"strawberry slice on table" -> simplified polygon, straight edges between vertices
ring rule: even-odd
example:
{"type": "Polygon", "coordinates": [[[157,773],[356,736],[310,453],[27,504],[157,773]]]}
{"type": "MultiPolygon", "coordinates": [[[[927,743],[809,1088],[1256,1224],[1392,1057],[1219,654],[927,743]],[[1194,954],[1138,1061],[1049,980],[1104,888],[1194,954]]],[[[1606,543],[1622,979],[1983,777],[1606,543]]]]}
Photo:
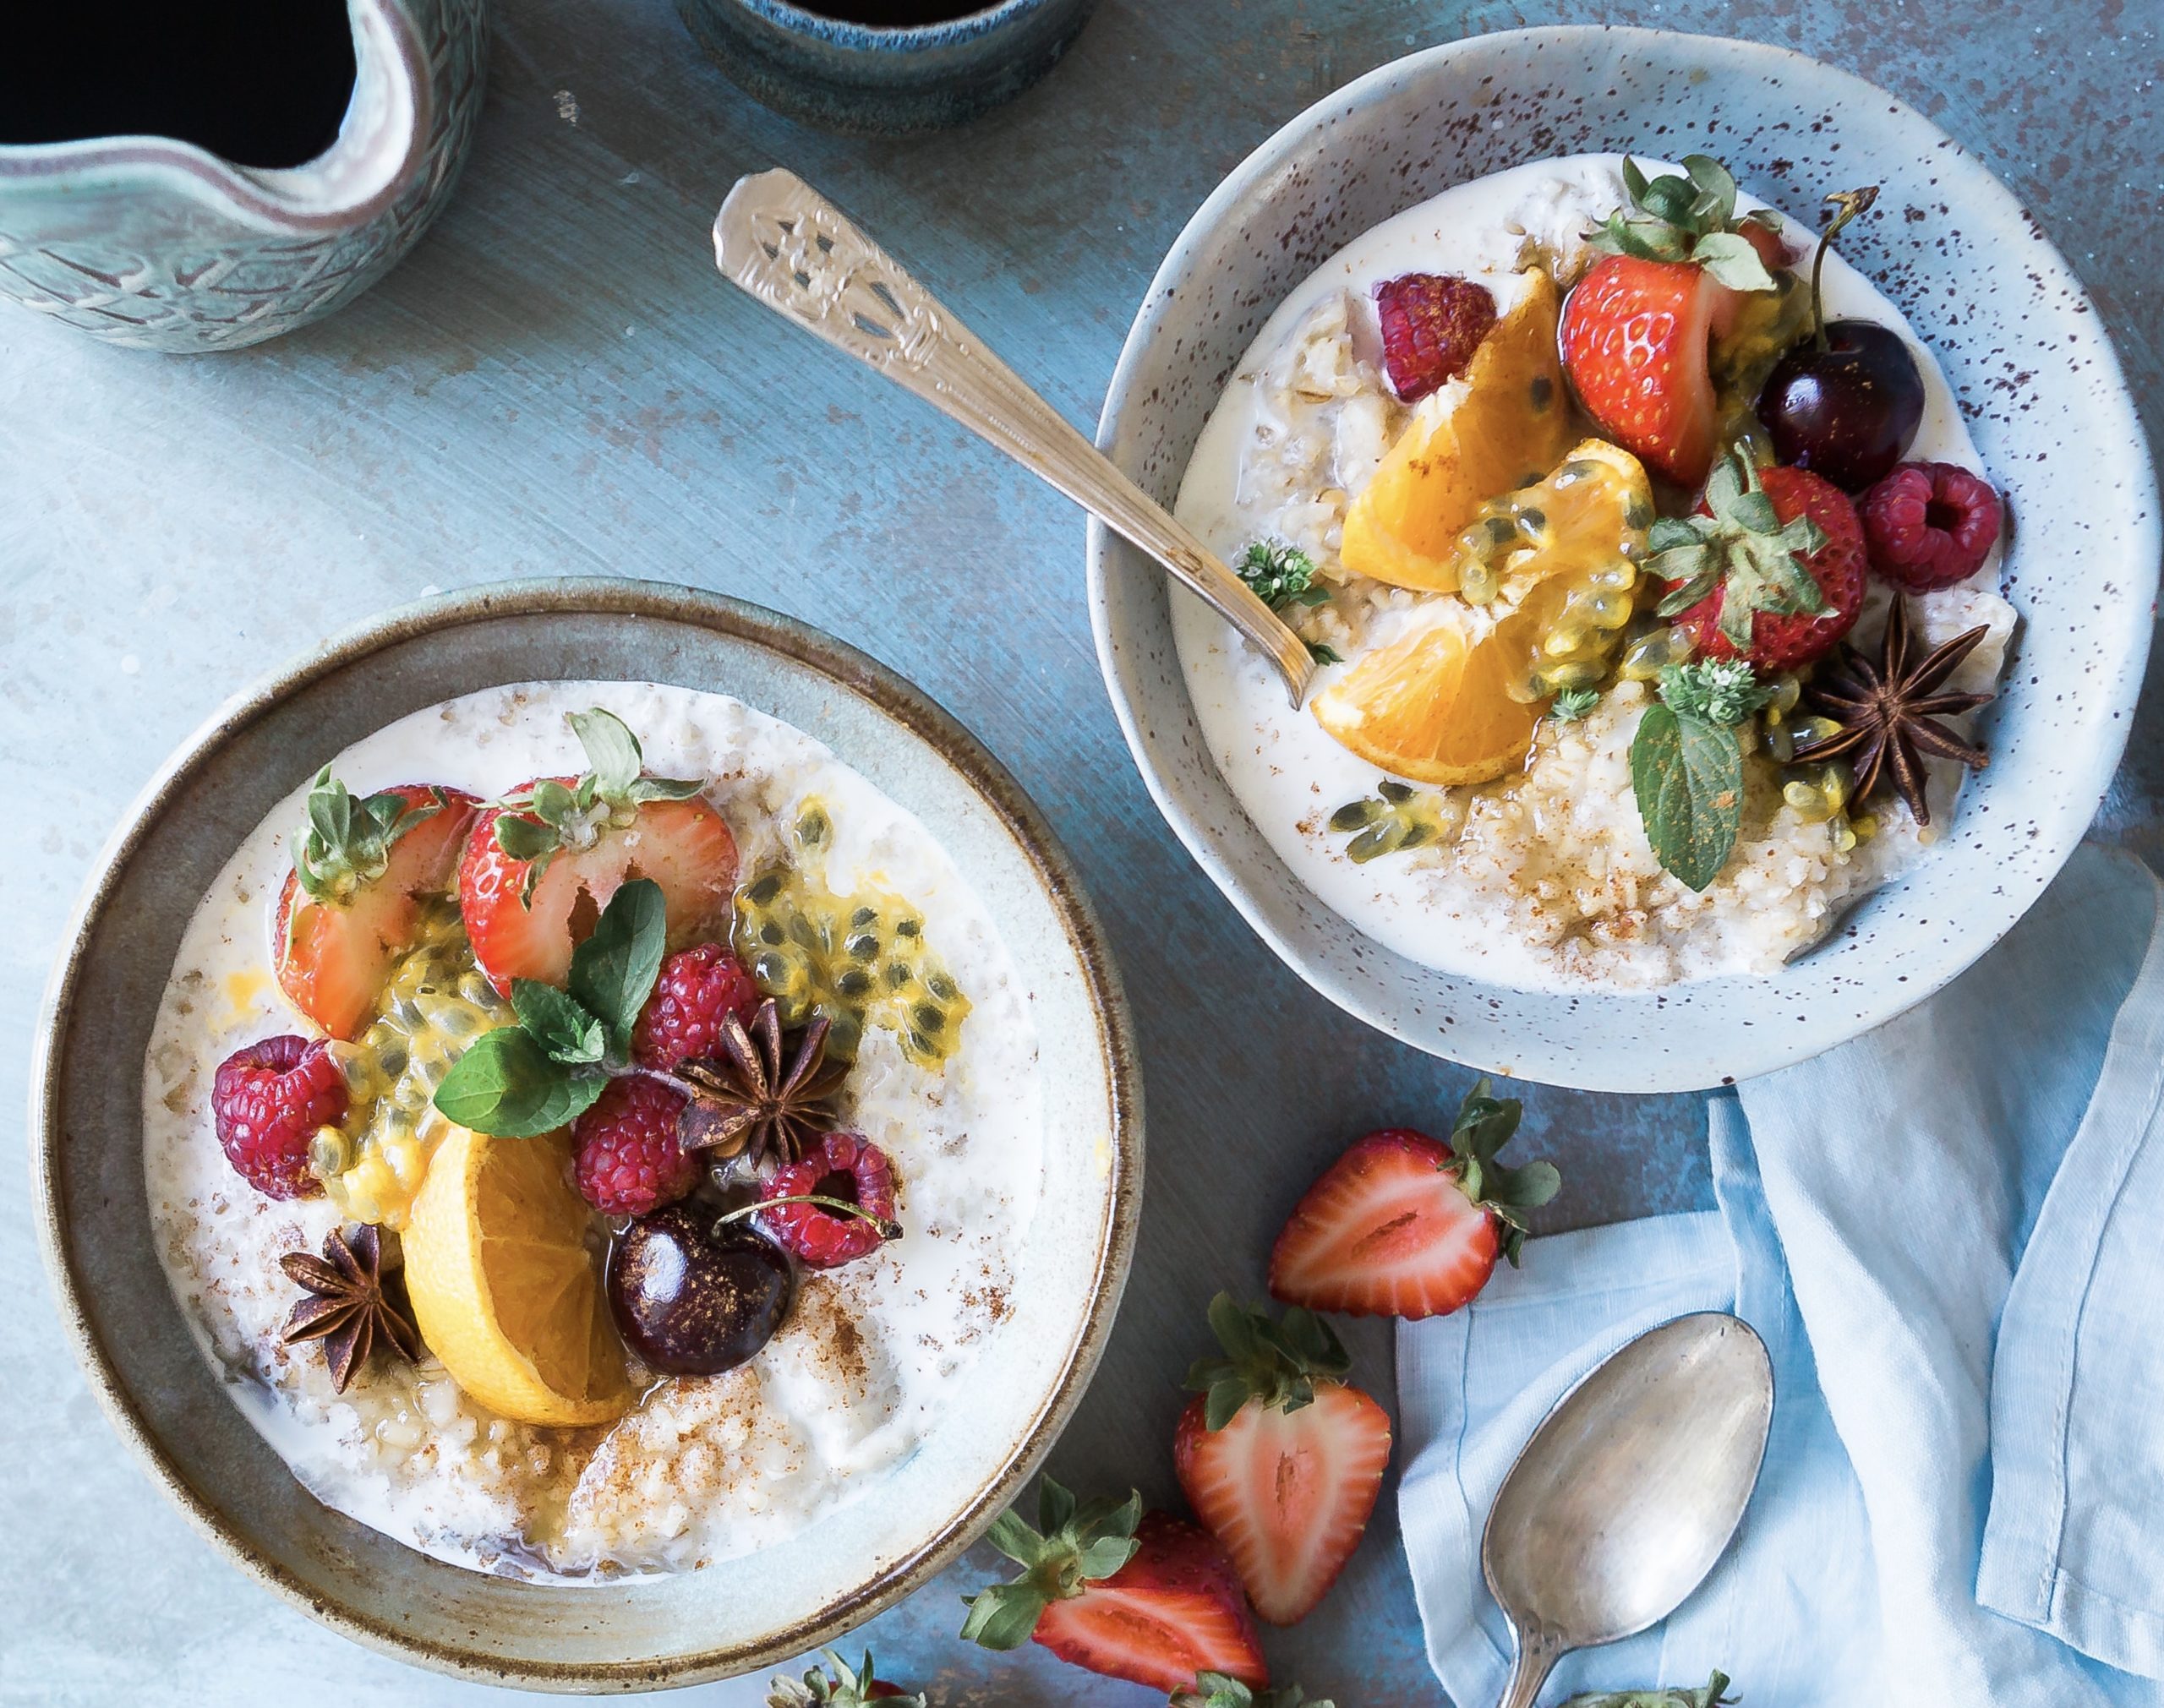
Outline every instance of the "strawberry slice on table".
{"type": "Polygon", "coordinates": [[[1454,1312],[1484,1288],[1500,1256],[1517,1265],[1526,1236],[1525,1211],[1551,1201],[1560,1184],[1557,1170],[1545,1160],[1506,1168],[1495,1159],[1517,1127],[1523,1106],[1516,1100],[1496,1100],[1483,1078],[1464,1100],[1448,1143],[1409,1129],[1385,1129],[1359,1139],[1307,1191],[1279,1235],[1270,1261],[1269,1291],[1279,1300],[1312,1309],[1418,1318],[1454,1312]]]}
{"type": "Polygon", "coordinates": [[[1208,1316],[1224,1356],[1197,1361],[1185,1383],[1197,1393],[1179,1419],[1174,1445],[1175,1473],[1197,1517],[1226,1548],[1260,1618],[1278,1626],[1294,1623],[1311,1611],[1334,1582],[1361,1540],[1380,1491],[1392,1441],[1388,1416],[1375,1400],[1344,1380],[1351,1361],[1330,1325],[1300,1307],[1287,1309],[1281,1322],[1241,1308],[1227,1293],[1213,1300],[1208,1316]]]}
{"type": "Polygon", "coordinates": [[[738,861],[734,837],[719,813],[702,797],[704,782],[647,776],[637,739],[615,714],[596,708],[568,718],[585,750],[590,769],[578,778],[538,778],[484,809],[472,828],[458,875],[460,905],[478,965],[501,993],[522,977],[561,986],[568,974],[573,950],[617,889],[633,878],[652,879],[663,892],[669,943],[725,938],[738,861]]]}
{"type": "Polygon", "coordinates": [[[1864,527],[1852,501],[1828,480],[1802,468],[1777,467],[1762,469],[1740,450],[1726,456],[1713,472],[1696,515],[1656,521],[1649,538],[1648,572],[1669,586],[1656,610],[1691,635],[1701,656],[1719,659],[1742,658],[1761,674],[1795,668],[1823,657],[1854,626],[1866,593],[1868,550],[1864,527]]]}
{"type": "Polygon", "coordinates": [[[421,898],[450,889],[462,843],[478,804],[469,794],[432,785],[402,785],[356,799],[326,767],[316,777],[308,799],[308,821],[294,845],[294,864],[281,891],[273,920],[273,958],[279,985],[290,1001],[332,1038],[350,1041],[368,1024],[395,956],[413,944],[421,898]]]}
{"type": "Polygon", "coordinates": [[[1745,293],[1778,289],[1769,258],[1786,255],[1773,215],[1735,213],[1737,185],[1724,166],[1707,156],[1686,157],[1686,173],[1650,179],[1627,158],[1623,172],[1631,210],[1614,214],[1591,239],[1601,254],[1566,300],[1560,335],[1565,370],[1582,407],[1604,435],[1680,485],[1695,486],[1705,478],[1718,449],[1719,409],[1708,359],[1711,344],[1734,329],[1745,293]]]}
{"type": "Polygon", "coordinates": [[[1009,1651],[1032,1639],[1061,1658],[1108,1677],[1127,1679],[1167,1692],[1193,1689],[1202,1674],[1217,1673],[1257,1689],[1268,1683],[1268,1671],[1241,1584],[1222,1548],[1206,1531],[1159,1511],[1144,1512],[1139,1492],[1119,1504],[1101,1499],[1079,1505],[1072,1493],[1048,1476],[1041,1480],[1039,1526],[1034,1530],[1011,1509],[987,1532],[992,1544],[1025,1569],[1021,1577],[970,1596],[962,1636],[995,1651],[1009,1651]]]}
{"type": "Polygon", "coordinates": [[[1256,1691],[1240,1681],[1219,1673],[1206,1673],[1199,1676],[1193,1689],[1173,1690],[1168,1700],[1168,1708],[1336,1708],[1329,1699],[1307,1699],[1298,1683],[1256,1691]]]}

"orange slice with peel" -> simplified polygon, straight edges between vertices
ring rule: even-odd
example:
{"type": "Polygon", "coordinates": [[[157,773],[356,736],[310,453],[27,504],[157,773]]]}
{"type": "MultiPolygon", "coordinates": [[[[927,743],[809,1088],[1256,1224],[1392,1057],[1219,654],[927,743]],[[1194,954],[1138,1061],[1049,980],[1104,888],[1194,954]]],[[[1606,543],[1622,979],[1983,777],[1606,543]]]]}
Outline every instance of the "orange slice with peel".
{"type": "Polygon", "coordinates": [[[585,1240],[592,1217],[570,1181],[568,1136],[560,1132],[534,1138],[494,1138],[455,1127],[434,1153],[402,1236],[407,1288],[423,1338],[465,1393],[505,1418],[533,1424],[571,1427],[608,1422],[622,1414],[633,1400],[597,1263],[585,1240]]]}
{"type": "Polygon", "coordinates": [[[1565,456],[1574,439],[1557,351],[1558,292],[1545,271],[1527,272],[1523,294],[1484,340],[1464,375],[1424,399],[1369,482],[1349,505],[1342,527],[1340,559],[1347,570],[1409,589],[1447,592],[1457,591],[1457,537],[1491,496],[1543,477],[1565,456]]]}
{"type": "Polygon", "coordinates": [[[1484,783],[1523,766],[1544,706],[1512,697],[1513,674],[1522,676],[1524,642],[1509,619],[1477,637],[1471,613],[1451,600],[1433,604],[1414,631],[1361,658],[1345,675],[1314,696],[1310,709],[1326,732],[1348,750],[1392,775],[1432,785],[1456,785],[1484,783]]]}

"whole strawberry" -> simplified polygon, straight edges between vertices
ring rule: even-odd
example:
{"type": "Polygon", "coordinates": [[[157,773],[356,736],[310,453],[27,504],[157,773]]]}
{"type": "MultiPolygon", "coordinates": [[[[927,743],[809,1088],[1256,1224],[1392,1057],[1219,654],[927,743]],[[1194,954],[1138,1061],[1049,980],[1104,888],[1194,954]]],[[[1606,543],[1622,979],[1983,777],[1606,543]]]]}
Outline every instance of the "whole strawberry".
{"type": "Polygon", "coordinates": [[[641,1216],[686,1196],[699,1176],[700,1165],[696,1154],[681,1149],[676,1123],[686,1100],[682,1094],[650,1079],[626,1076],[611,1079],[596,1100],[574,1123],[575,1177],[581,1196],[604,1214],[641,1216]]]}
{"type": "Polygon", "coordinates": [[[1862,528],[1852,504],[1839,488],[1807,470],[1777,467],[1761,471],[1746,454],[1732,453],[1713,472],[1696,516],[1657,521],[1650,534],[1648,571],[1669,587],[1656,610],[1691,635],[1702,657],[1745,659],[1761,674],[1793,669],[1822,658],[1850,630],[1861,608],[1866,589],[1866,555],[1862,528]]]}
{"type": "Polygon", "coordinates": [[[286,1200],[320,1195],[322,1187],[308,1168],[310,1143],[318,1128],[342,1121],[350,1103],[347,1086],[325,1043],[289,1034],[265,1039],[237,1050],[219,1066],[214,1077],[211,1103],[216,1133],[227,1160],[244,1179],[270,1198],[286,1200]]]}
{"type": "Polygon", "coordinates": [[[890,1701],[900,1708],[926,1708],[923,1694],[905,1694],[899,1688],[874,1676],[872,1656],[866,1651],[858,1668],[852,1671],[833,1650],[822,1651],[827,1667],[810,1668],[798,1679],[779,1676],[771,1680],[768,1708],[860,1708],[873,1701],[890,1701]]]}
{"type": "Polygon", "coordinates": [[[1345,1380],[1350,1361],[1329,1324],[1298,1306],[1286,1311],[1281,1322],[1241,1308],[1228,1294],[1220,1293],[1210,1307],[1210,1320],[1224,1356],[1196,1362],[1185,1385],[1199,1391],[1179,1419],[1174,1445],[1175,1472],[1195,1514],[1227,1549],[1259,1616],[1275,1625],[1293,1624],[1311,1611],[1338,1576],[1361,1539],[1376,1500],[1391,1446],[1389,1418],[1377,1401],[1345,1380]]]}
{"type": "Polygon", "coordinates": [[[1079,1505],[1072,1493],[1047,1476],[1041,1480],[1039,1525],[1034,1530],[1011,1509],[996,1520],[987,1536],[994,1547],[1025,1569],[1020,1579],[988,1587],[970,1599],[961,1636],[997,1651],[1011,1650],[1032,1639],[1061,1658],[1111,1678],[1128,1679],[1164,1691],[1192,1690],[1204,1674],[1218,1673],[1256,1689],[1268,1685],[1268,1672],[1241,1585],[1222,1548],[1205,1531],[1161,1512],[1145,1513],[1138,1493],[1119,1505],[1103,1499],[1079,1505]]]}
{"type": "Polygon", "coordinates": [[[644,1066],[670,1072],[686,1061],[703,1061],[721,1056],[723,1025],[732,1016],[747,1024],[760,1005],[762,993],[730,948],[719,943],[706,943],[672,954],[663,963],[653,990],[639,1017],[633,1040],[633,1056],[644,1066]]]}
{"type": "Polygon", "coordinates": [[[1526,1235],[1524,1211],[1551,1201],[1560,1184],[1556,1169],[1544,1160],[1506,1168],[1495,1158],[1517,1127],[1522,1107],[1518,1100],[1495,1099],[1484,1078],[1465,1098],[1448,1143],[1409,1129],[1385,1129],[1358,1140],[1303,1195],[1272,1247],[1269,1289],[1277,1299],[1316,1310],[1418,1318],[1454,1312],[1482,1291],[1500,1258],[1518,1263],[1526,1235]]]}
{"type": "Polygon", "coordinates": [[[1735,216],[1738,188],[1718,161],[1694,154],[1683,161],[1688,176],[1667,175],[1650,180],[1628,159],[1623,169],[1631,210],[1613,215],[1591,241],[1602,254],[1566,301],[1560,335],[1565,370],[1583,408],[1606,436],[1677,484],[1694,487],[1705,478],[1718,449],[1718,408],[1709,357],[1711,342],[1732,330],[1745,293],[1776,289],[1770,266],[1785,259],[1785,249],[1767,215],[1735,216]]]}

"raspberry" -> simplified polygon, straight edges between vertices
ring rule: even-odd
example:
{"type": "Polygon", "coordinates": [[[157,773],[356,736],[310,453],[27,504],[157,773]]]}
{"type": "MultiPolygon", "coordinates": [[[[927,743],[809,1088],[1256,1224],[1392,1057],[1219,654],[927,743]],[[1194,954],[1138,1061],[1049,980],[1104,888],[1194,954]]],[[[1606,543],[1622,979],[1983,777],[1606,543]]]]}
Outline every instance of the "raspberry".
{"type": "Polygon", "coordinates": [[[697,1156],[681,1149],[677,1138],[677,1119],[686,1100],[683,1095],[651,1080],[628,1077],[612,1079],[596,1102],[574,1125],[575,1176],[580,1193],[597,1209],[608,1214],[642,1215],[686,1196],[698,1177],[697,1156]]]}
{"type": "Polygon", "coordinates": [[[325,1043],[287,1034],[241,1047],[218,1066],[210,1100],[218,1138],[231,1165],[252,1186],[271,1198],[284,1200],[320,1195],[322,1186],[308,1168],[310,1143],[318,1128],[342,1121],[350,1103],[346,1083],[325,1043]]]}
{"type": "MultiPolygon", "coordinates": [[[[798,1162],[778,1171],[762,1193],[764,1200],[815,1194],[854,1203],[875,1216],[891,1221],[896,1209],[892,1165],[882,1151],[858,1134],[838,1133],[828,1135],[798,1162]]],[[[882,1243],[878,1228],[861,1218],[810,1203],[773,1204],[757,1217],[766,1233],[812,1269],[832,1269],[868,1254],[882,1243]]]]}
{"type": "Polygon", "coordinates": [[[1494,297],[1485,287],[1457,276],[1414,273],[1380,283],[1374,287],[1386,373],[1398,397],[1412,403],[1462,374],[1497,319],[1494,297]]]}
{"type": "Polygon", "coordinates": [[[662,966],[653,992],[640,1015],[634,1032],[633,1053],[641,1064],[670,1072],[684,1061],[713,1058],[719,1054],[722,1023],[731,1013],[746,1023],[762,1000],[758,987],[732,952],[724,944],[705,943],[670,956],[662,966]]]}
{"type": "Polygon", "coordinates": [[[1861,506],[1871,565],[1883,578],[1909,592],[1924,592],[1954,585],[1976,572],[1998,538],[2002,524],[2002,503],[1992,486],[1972,472],[1949,463],[1910,462],[1898,467],[1869,490],[1861,506]]]}

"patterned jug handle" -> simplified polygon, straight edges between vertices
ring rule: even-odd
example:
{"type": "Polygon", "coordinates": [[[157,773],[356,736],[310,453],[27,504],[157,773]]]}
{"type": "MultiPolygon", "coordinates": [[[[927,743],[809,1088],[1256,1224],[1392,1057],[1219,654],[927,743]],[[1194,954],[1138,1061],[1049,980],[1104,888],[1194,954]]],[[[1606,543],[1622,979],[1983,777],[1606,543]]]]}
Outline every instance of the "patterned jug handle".
{"type": "Polygon", "coordinates": [[[916,394],[1052,485],[1163,565],[1227,619],[1276,669],[1297,707],[1316,668],[1307,646],[1251,589],[995,356],[948,310],[822,197],[792,173],[779,169],[740,179],[722,205],[714,225],[715,256],[722,274],[768,307],[916,394]]]}

